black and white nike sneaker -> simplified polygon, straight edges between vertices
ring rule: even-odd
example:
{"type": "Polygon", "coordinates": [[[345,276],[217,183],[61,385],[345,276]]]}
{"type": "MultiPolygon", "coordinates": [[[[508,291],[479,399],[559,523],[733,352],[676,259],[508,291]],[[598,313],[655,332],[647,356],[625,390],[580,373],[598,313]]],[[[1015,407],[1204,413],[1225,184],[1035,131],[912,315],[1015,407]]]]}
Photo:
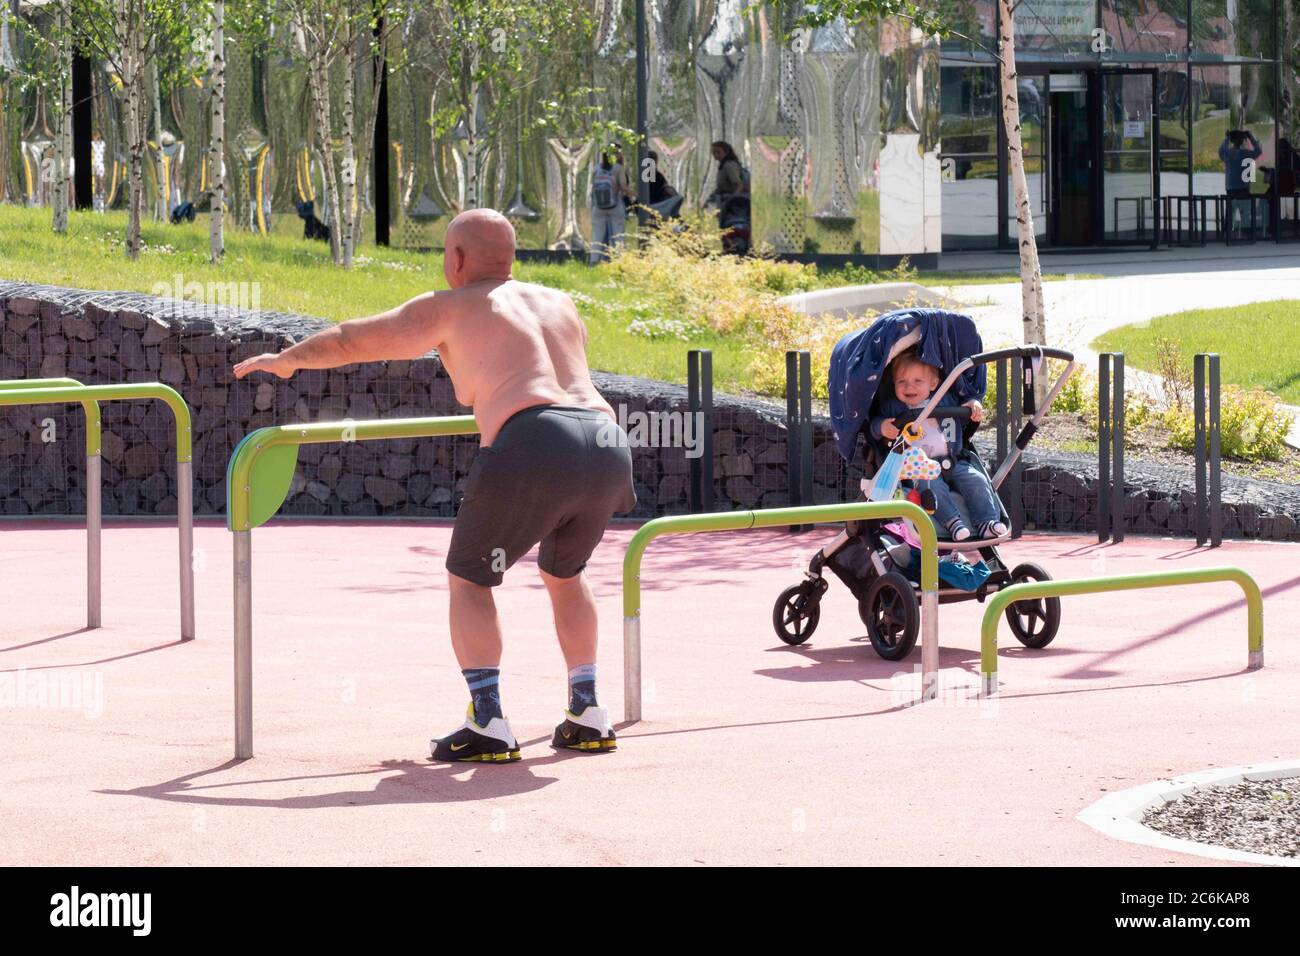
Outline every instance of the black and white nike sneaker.
{"type": "Polygon", "coordinates": [[[556,728],[551,745],[558,749],[570,749],[590,753],[608,752],[617,748],[616,736],[607,710],[601,706],[591,705],[584,708],[580,715],[566,709],[565,720],[556,728]]]}
{"type": "Polygon", "coordinates": [[[472,703],[467,709],[467,718],[461,727],[447,737],[431,739],[431,755],[434,760],[450,762],[513,762],[521,759],[520,747],[504,717],[491,718],[485,727],[474,722],[472,703]]]}

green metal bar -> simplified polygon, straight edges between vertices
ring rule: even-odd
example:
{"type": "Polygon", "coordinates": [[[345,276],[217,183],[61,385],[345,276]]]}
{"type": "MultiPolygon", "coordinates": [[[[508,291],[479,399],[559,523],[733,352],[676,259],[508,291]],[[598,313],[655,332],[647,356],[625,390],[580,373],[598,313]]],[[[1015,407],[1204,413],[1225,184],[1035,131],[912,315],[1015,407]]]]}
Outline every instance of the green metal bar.
{"type": "Polygon", "coordinates": [[[922,699],[932,699],[937,691],[937,596],[938,580],[937,535],[931,518],[917,505],[901,499],[881,502],[857,502],[841,504],[698,514],[657,518],[646,523],[634,535],[626,550],[623,570],[625,705],[625,719],[633,722],[641,719],[640,607],[641,603],[640,574],[643,555],[650,541],[661,535],[743,530],[780,526],[903,517],[911,521],[921,539],[922,626],[924,630],[922,648],[922,699]]]}
{"type": "Polygon", "coordinates": [[[101,401],[158,399],[168,405],[175,418],[177,491],[177,518],[179,539],[181,640],[186,641],[194,639],[194,613],[192,483],[192,422],[188,406],[180,394],[162,383],[138,383],[86,386],[71,378],[23,380],[0,382],[0,408],[62,403],[80,403],[87,414],[87,518],[88,540],[88,627],[100,627],[100,558],[99,537],[102,518],[100,510],[101,422],[98,405],[101,401]]]}
{"type": "Polygon", "coordinates": [[[227,469],[227,513],[233,544],[235,758],[246,759],[253,755],[252,722],[252,529],[282,505],[296,462],[297,446],[307,444],[479,434],[480,428],[472,415],[446,417],[316,423],[264,427],[248,434],[234,450],[227,469]],[[255,515],[254,494],[260,495],[255,515]]]}
{"type": "Polygon", "coordinates": [[[234,451],[228,471],[228,498],[229,526],[232,531],[251,530],[251,503],[253,470],[259,456],[271,448],[321,443],[427,437],[438,437],[478,434],[479,428],[474,416],[452,416],[448,417],[314,423],[265,427],[249,434],[234,451]]]}
{"type": "Polygon", "coordinates": [[[982,692],[986,697],[997,693],[997,631],[999,618],[1009,605],[1021,600],[1134,590],[1171,586],[1203,584],[1227,581],[1238,583],[1245,595],[1248,608],[1248,669],[1253,670],[1263,667],[1263,602],[1259,586],[1249,574],[1239,568],[1226,567],[1156,572],[1091,579],[1039,581],[1016,584],[1004,589],[990,598],[982,622],[981,653],[982,692]]]}
{"type": "Polygon", "coordinates": [[[85,406],[88,401],[103,401],[157,399],[168,405],[175,417],[177,462],[182,464],[192,460],[192,429],[189,408],[180,394],[168,386],[158,383],[131,383],[115,385],[83,385],[0,390],[0,407],[60,403],[79,403],[85,406]]]}
{"type": "MultiPolygon", "coordinates": [[[[86,418],[86,456],[99,455],[101,448],[101,420],[98,403],[94,402],[81,402],[86,418]]],[[[61,387],[84,387],[83,383],[71,378],[63,377],[62,378],[0,380],[0,389],[21,389],[25,390],[61,387]]]]}

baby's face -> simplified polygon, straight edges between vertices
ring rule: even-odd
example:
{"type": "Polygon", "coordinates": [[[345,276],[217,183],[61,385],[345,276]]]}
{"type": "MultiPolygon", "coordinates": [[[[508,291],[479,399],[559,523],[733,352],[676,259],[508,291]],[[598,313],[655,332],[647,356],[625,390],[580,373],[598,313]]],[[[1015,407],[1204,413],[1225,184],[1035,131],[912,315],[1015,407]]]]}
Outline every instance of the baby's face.
{"type": "Polygon", "coordinates": [[[907,405],[911,406],[922,402],[929,398],[939,384],[939,378],[934,368],[926,364],[913,362],[897,367],[894,374],[894,385],[896,396],[907,405]]]}

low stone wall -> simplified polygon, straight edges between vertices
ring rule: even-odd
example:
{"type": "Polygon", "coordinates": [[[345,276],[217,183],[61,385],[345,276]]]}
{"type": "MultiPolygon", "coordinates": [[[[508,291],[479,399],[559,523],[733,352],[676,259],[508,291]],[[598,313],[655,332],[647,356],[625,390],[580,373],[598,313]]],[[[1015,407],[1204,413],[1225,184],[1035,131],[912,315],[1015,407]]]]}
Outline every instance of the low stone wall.
{"type": "MultiPolygon", "coordinates": [[[[285,381],[261,375],[235,381],[231,367],[248,356],[282,349],[329,324],[323,320],[286,314],[206,307],[134,293],[98,293],[0,281],[0,379],[70,376],[88,385],[158,380],[177,389],[192,408],[196,514],[225,514],[225,468],[237,442],[255,428],[278,423],[466,414],[436,353],[411,361],[378,362],[326,371],[304,371],[285,381]]],[[[305,446],[283,514],[453,516],[478,444],[475,437],[432,441],[408,440],[305,446]]],[[[84,513],[84,426],[77,406],[0,409],[0,515],[84,513]]],[[[169,412],[158,402],[115,402],[102,405],[104,513],[109,515],[174,514],[174,432],[169,412]]],[[[785,503],[785,433],[782,410],[768,403],[717,397],[714,450],[717,507],[768,507],[785,503]]],[[[689,461],[683,448],[635,448],[636,518],[687,511],[689,461]]],[[[687,411],[686,391],[683,387],[595,372],[599,391],[631,420],[642,413],[687,411]]],[[[824,460],[832,450],[828,444],[817,453],[824,460]]]]}
{"type": "MultiPolygon", "coordinates": [[[[287,381],[260,376],[236,382],[231,367],[243,358],[284,347],[328,325],[322,320],[294,315],[205,307],[133,293],[91,292],[0,281],[0,379],[70,376],[91,385],[158,380],[178,389],[192,408],[196,514],[224,515],[226,465],[235,445],[249,431],[269,424],[464,414],[438,356],[299,373],[287,381]]],[[[284,515],[453,517],[478,444],[474,437],[303,446],[284,515]]],[[[0,515],[84,514],[84,426],[77,406],[0,409],[0,515]]],[[[104,513],[110,515],[175,514],[171,414],[158,402],[113,402],[102,405],[104,513]]],[[[719,395],[714,400],[715,507],[719,510],[787,505],[785,408],[774,403],[719,395]]],[[[1023,496],[1030,528],[1095,531],[1095,463],[1082,456],[1027,456],[1023,496]]],[[[1299,540],[1300,490],[1295,487],[1224,478],[1225,533],[1299,540]]],[[[1189,530],[1191,475],[1174,469],[1151,469],[1129,462],[1129,527],[1136,532],[1186,534],[1189,530]]],[[[681,446],[633,448],[638,518],[687,512],[690,460],[681,446]]],[[[594,372],[597,387],[628,421],[644,413],[687,412],[684,387],[594,372]]],[[[838,459],[825,418],[814,422],[814,492],[818,504],[855,498],[861,470],[838,459]]]]}

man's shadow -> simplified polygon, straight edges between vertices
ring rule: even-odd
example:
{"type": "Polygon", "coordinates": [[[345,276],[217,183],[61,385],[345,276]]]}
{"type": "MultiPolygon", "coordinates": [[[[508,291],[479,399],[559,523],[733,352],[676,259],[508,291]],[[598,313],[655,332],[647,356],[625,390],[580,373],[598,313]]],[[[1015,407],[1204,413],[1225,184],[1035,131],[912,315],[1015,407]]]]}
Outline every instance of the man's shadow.
{"type": "Polygon", "coordinates": [[[216,767],[180,776],[157,784],[127,789],[102,789],[97,793],[134,796],[199,806],[259,807],[306,810],[337,807],[460,802],[506,797],[536,791],[556,782],[559,778],[535,775],[534,769],[568,759],[591,759],[590,755],[557,753],[503,765],[457,764],[435,763],[427,760],[393,759],[363,770],[284,777],[206,782],[202,779],[240,766],[248,761],[230,760],[216,767]],[[371,779],[377,774],[385,774],[370,787],[342,788],[327,793],[281,797],[245,797],[222,794],[230,789],[343,778],[371,779]]]}

